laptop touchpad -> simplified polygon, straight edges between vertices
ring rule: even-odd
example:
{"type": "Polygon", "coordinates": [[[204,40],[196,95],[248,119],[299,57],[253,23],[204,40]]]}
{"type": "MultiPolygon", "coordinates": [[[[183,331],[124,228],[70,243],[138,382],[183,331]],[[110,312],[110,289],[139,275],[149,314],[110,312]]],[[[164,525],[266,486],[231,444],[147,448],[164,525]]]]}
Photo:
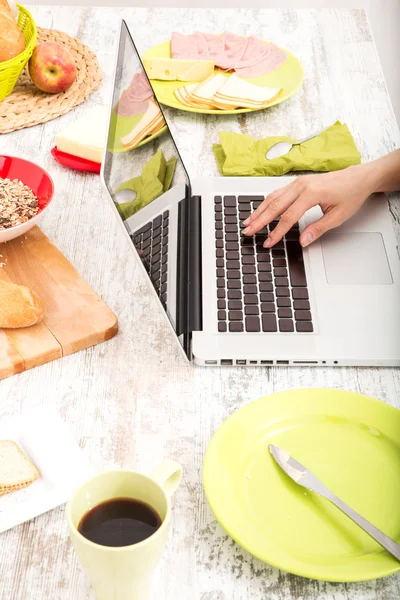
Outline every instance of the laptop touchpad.
{"type": "Polygon", "coordinates": [[[351,233],[333,231],[324,235],[321,239],[321,244],[327,281],[329,284],[368,285],[387,285],[393,283],[391,272],[382,236],[380,233],[367,232],[351,233]]]}

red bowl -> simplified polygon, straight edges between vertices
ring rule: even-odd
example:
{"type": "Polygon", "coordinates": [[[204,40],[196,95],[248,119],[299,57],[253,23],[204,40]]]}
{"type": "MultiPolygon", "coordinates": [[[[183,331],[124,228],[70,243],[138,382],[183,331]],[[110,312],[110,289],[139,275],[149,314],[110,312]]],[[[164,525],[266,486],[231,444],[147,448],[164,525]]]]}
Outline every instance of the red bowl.
{"type": "Polygon", "coordinates": [[[54,184],[52,179],[48,173],[38,165],[27,160],[15,157],[0,155],[0,178],[18,179],[30,188],[38,199],[39,207],[39,212],[31,219],[25,223],[4,230],[0,230],[0,242],[4,242],[17,237],[27,231],[36,224],[52,200],[54,192],[54,184]]]}

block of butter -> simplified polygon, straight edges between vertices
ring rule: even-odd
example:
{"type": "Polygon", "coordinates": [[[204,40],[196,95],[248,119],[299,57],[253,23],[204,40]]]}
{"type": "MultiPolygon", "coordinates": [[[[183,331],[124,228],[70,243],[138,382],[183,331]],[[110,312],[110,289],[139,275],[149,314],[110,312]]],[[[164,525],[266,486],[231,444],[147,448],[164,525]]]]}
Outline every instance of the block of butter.
{"type": "Polygon", "coordinates": [[[214,62],[207,60],[195,60],[183,59],[143,57],[143,64],[150,79],[156,79],[174,81],[201,81],[214,74],[214,62]]]}
{"type": "Polygon", "coordinates": [[[58,150],[78,157],[99,163],[101,163],[107,130],[108,120],[108,111],[107,107],[98,105],[88,110],[79,118],[71,123],[56,136],[56,145],[58,150]]]}

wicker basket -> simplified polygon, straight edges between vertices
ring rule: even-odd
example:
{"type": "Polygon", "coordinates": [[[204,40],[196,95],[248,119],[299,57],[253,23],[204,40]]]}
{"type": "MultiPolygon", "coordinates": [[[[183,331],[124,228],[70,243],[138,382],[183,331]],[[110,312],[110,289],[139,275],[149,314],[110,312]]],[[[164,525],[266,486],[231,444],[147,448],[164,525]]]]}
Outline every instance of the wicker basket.
{"type": "Polygon", "coordinates": [[[14,58],[0,63],[0,102],[6,98],[13,90],[22,71],[32,55],[34,49],[36,45],[37,31],[36,25],[30,12],[21,5],[17,4],[19,10],[18,25],[24,37],[25,43],[25,50],[14,58]]]}

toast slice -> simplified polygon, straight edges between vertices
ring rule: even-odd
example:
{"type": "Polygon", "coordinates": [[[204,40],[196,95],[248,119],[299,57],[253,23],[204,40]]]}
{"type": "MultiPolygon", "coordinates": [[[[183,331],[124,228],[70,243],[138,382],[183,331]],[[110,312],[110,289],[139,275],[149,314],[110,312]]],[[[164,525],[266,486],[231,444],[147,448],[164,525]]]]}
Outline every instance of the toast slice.
{"type": "Polygon", "coordinates": [[[24,487],[28,486],[40,477],[40,473],[20,448],[17,443],[11,440],[0,440],[0,496],[24,487]]]}

